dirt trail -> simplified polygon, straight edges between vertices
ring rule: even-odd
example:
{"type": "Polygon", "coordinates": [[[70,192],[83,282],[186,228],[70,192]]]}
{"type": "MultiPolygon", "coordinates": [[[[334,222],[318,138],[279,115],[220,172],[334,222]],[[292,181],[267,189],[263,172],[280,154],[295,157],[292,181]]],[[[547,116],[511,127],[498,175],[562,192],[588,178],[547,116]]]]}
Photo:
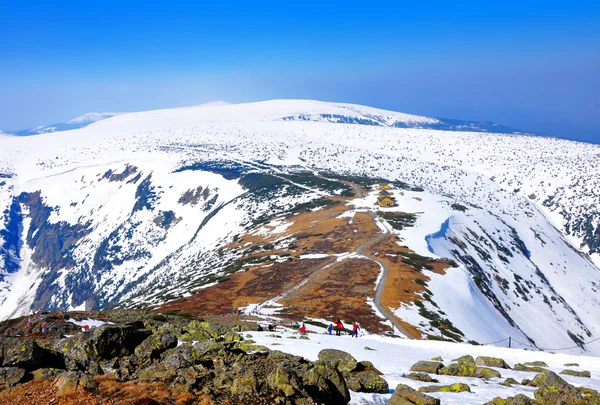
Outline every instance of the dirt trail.
{"type": "MultiPolygon", "coordinates": [[[[387,307],[382,304],[382,299],[384,287],[389,270],[387,264],[381,261],[376,257],[365,252],[365,249],[381,241],[390,235],[389,230],[384,231],[368,241],[357,247],[354,252],[361,255],[378,264],[381,268],[383,272],[382,276],[376,288],[374,303],[379,311],[393,326],[397,330],[403,335],[409,339],[414,339],[413,335],[400,323],[387,307]]],[[[332,263],[316,271],[301,283],[283,292],[277,299],[282,298],[297,290],[315,277],[323,271],[336,263],[332,263]]],[[[357,184],[347,181],[329,178],[315,173],[316,176],[327,180],[340,182],[352,188],[355,192],[358,198],[363,198],[364,195],[361,189],[357,184]]],[[[370,209],[368,213],[372,220],[377,226],[377,221],[375,213],[370,209]]]]}

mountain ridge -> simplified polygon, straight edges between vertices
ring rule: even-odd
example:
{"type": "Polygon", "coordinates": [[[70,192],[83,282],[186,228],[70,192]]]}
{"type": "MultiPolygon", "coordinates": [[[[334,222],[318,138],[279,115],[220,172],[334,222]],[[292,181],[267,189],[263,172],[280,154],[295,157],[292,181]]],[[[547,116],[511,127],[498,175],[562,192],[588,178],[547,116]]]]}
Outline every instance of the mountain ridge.
{"type": "MultiPolygon", "coordinates": [[[[446,332],[445,339],[493,341],[510,334],[539,347],[565,346],[586,341],[600,333],[600,327],[593,315],[600,305],[595,293],[600,287],[598,248],[595,232],[600,214],[591,209],[600,199],[595,187],[600,168],[587,164],[600,156],[599,146],[533,136],[394,127],[395,122],[422,122],[424,118],[359,106],[311,101],[278,100],[258,103],[196,107],[125,114],[77,130],[36,137],[3,138],[0,173],[6,173],[0,191],[0,204],[6,211],[0,225],[0,296],[3,319],[33,310],[149,305],[206,296],[234,282],[261,302],[274,291],[248,283],[247,276],[259,281],[268,268],[295,268],[280,274],[300,275],[316,257],[343,263],[353,247],[322,245],[317,234],[330,234],[329,240],[348,240],[364,214],[373,212],[378,227],[385,227],[397,239],[375,247],[370,256],[385,255],[393,272],[407,284],[384,300],[391,312],[425,336],[446,332]],[[296,229],[301,212],[327,213],[332,204],[338,212],[331,220],[331,228],[288,235],[284,229],[296,229]],[[378,208],[374,185],[390,182],[398,205],[393,208],[378,208]],[[377,119],[392,125],[354,125],[322,118],[324,113],[354,119],[377,119]],[[422,257],[447,258],[458,265],[438,275],[422,257]],[[351,196],[343,181],[365,188],[364,197],[351,196]],[[303,114],[316,120],[283,120],[303,114]],[[415,219],[397,229],[405,220],[397,216],[407,215],[415,219]]],[[[365,292],[359,311],[375,317],[365,292]]],[[[313,280],[296,294],[308,294],[323,281],[313,280]]],[[[294,280],[283,278],[281,289],[294,280]]]]}

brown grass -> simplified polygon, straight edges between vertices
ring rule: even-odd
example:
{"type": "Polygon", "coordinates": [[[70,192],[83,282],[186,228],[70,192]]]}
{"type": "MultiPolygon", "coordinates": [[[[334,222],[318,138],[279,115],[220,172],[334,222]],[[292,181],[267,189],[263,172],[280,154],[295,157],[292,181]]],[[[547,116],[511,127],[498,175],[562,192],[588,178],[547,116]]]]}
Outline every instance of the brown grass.
{"type": "Polygon", "coordinates": [[[59,395],[53,381],[34,381],[19,385],[9,390],[0,391],[0,405],[45,405],[49,404],[58,405],[142,405],[212,405],[216,404],[208,396],[177,392],[161,382],[154,383],[136,382],[120,382],[109,376],[105,375],[94,378],[98,385],[95,390],[85,390],[79,389],[67,394],[59,395]]]}
{"type": "Polygon", "coordinates": [[[382,324],[366,301],[367,297],[374,298],[375,283],[380,271],[379,266],[374,261],[363,259],[347,259],[324,270],[300,288],[290,294],[280,301],[286,308],[282,313],[291,319],[301,320],[308,317],[326,319],[332,322],[339,317],[349,322],[357,321],[365,328],[374,332],[383,332],[387,327],[382,324]]]}
{"type": "MultiPolygon", "coordinates": [[[[398,251],[403,251],[409,253],[415,253],[408,249],[399,246],[394,235],[388,237],[368,248],[369,254],[376,254],[381,261],[387,264],[389,269],[387,279],[383,287],[382,304],[384,306],[393,309],[399,308],[402,303],[409,304],[419,299],[422,299],[421,294],[425,292],[426,287],[414,281],[417,279],[423,280],[425,283],[431,279],[421,272],[408,264],[402,262],[403,257],[395,253],[398,251]]],[[[429,265],[433,267],[433,271],[439,274],[445,274],[445,270],[449,267],[448,263],[432,260],[415,260],[415,262],[429,265]]],[[[416,327],[396,317],[397,320],[411,333],[413,337],[419,339],[423,337],[416,327]]]]}

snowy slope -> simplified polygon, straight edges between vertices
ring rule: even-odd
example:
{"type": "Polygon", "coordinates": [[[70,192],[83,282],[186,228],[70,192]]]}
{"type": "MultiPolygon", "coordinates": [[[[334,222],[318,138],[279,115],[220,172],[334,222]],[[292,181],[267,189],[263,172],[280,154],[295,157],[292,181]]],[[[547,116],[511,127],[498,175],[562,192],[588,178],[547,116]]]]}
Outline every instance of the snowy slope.
{"type": "MultiPolygon", "coordinates": [[[[216,279],[231,261],[220,249],[238,235],[257,226],[260,219],[322,196],[321,192],[285,184],[263,193],[239,182],[240,177],[249,172],[265,172],[296,170],[300,167],[395,180],[426,189],[426,193],[406,190],[398,209],[419,214],[416,226],[400,232],[405,244],[421,255],[453,258],[459,266],[443,276],[432,275],[428,286],[433,298],[425,303],[429,311],[442,311],[464,334],[463,340],[492,341],[511,336],[537,347],[565,347],[600,336],[598,289],[600,285],[598,238],[600,190],[600,146],[532,136],[449,131],[416,128],[437,123],[435,119],[353,105],[301,100],[276,100],[250,104],[201,106],[125,114],[99,121],[85,128],[35,137],[0,137],[0,206],[5,213],[0,225],[0,319],[42,308],[103,307],[125,301],[132,305],[163,302],[216,279]],[[452,208],[453,203],[466,210],[452,208]]],[[[400,316],[430,328],[414,306],[395,309],[400,316]]],[[[375,198],[372,194],[362,203],[372,206],[375,198]]],[[[586,348],[600,354],[600,349],[586,348]]]]}
{"type": "MultiPolygon", "coordinates": [[[[496,369],[503,377],[486,380],[473,378],[433,375],[440,383],[424,383],[402,377],[410,372],[410,367],[418,361],[440,356],[446,366],[453,359],[466,355],[501,357],[512,367],[517,363],[542,361],[548,364],[548,369],[558,373],[567,368],[564,364],[573,363],[579,364],[573,369],[590,371],[592,378],[584,378],[560,375],[568,382],[576,386],[583,386],[596,390],[600,390],[600,364],[597,357],[544,353],[490,346],[476,346],[443,342],[406,340],[370,335],[355,339],[345,336],[340,337],[324,335],[321,330],[308,325],[309,329],[318,329],[308,335],[310,340],[289,339],[288,337],[299,337],[296,332],[278,332],[276,339],[271,332],[252,332],[252,339],[268,348],[304,357],[313,361],[318,360],[318,354],[321,350],[330,348],[346,351],[359,361],[369,361],[383,373],[382,377],[387,381],[390,389],[395,389],[398,384],[404,384],[416,389],[423,386],[463,383],[469,385],[471,392],[455,393],[433,393],[427,394],[441,400],[442,405],[481,405],[499,396],[505,398],[521,393],[533,398],[535,388],[518,384],[507,387],[499,384],[507,378],[513,378],[519,382],[526,378],[531,379],[538,373],[501,369],[496,369]],[[375,350],[365,350],[366,346],[375,350]]],[[[351,405],[386,404],[392,394],[370,394],[351,392],[351,405]]]]}
{"type": "Polygon", "coordinates": [[[83,128],[95,122],[100,121],[123,113],[113,113],[109,112],[101,113],[93,113],[87,113],[68,121],[54,124],[39,126],[32,128],[15,132],[15,135],[20,136],[26,136],[70,130],[83,128]]]}

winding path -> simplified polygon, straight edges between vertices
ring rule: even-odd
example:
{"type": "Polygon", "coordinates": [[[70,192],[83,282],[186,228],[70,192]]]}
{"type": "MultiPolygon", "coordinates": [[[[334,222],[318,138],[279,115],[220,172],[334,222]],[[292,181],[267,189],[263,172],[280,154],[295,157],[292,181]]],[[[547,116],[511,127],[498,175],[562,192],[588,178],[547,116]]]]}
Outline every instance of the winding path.
{"type": "MultiPolygon", "coordinates": [[[[413,335],[402,325],[386,306],[382,305],[382,300],[384,288],[389,269],[388,265],[374,256],[365,252],[366,249],[388,237],[391,234],[387,229],[380,234],[359,246],[355,250],[355,252],[377,263],[381,268],[383,273],[375,290],[375,297],[373,302],[379,311],[393,326],[397,330],[408,339],[414,339],[413,335]]],[[[352,182],[328,178],[317,174],[317,176],[327,180],[340,182],[352,188],[355,192],[358,198],[364,198],[364,194],[359,186],[352,182]]],[[[377,224],[376,215],[371,209],[367,212],[375,224],[377,224]]]]}

